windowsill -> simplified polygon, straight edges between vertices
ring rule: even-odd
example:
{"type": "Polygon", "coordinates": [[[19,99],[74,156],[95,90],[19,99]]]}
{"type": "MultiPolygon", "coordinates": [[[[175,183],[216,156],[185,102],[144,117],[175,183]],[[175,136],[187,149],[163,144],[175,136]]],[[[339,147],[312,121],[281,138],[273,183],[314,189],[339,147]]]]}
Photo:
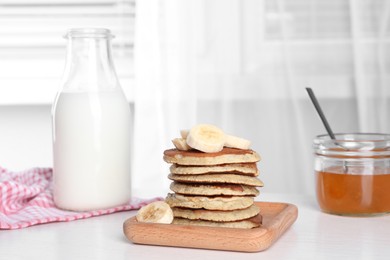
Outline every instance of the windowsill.
{"type": "MultiPolygon", "coordinates": [[[[56,78],[39,79],[35,78],[28,78],[16,81],[11,79],[12,80],[2,79],[0,81],[0,106],[19,105],[51,105],[53,102],[58,91],[60,87],[60,80],[56,78]]],[[[124,78],[119,78],[123,90],[129,102],[133,101],[134,97],[133,93],[134,79],[133,77],[128,77],[124,78]]]]}
{"type": "MultiPolygon", "coordinates": [[[[353,83],[350,77],[346,76],[336,76],[330,77],[316,76],[296,77],[294,86],[288,91],[283,91],[285,82],[282,79],[269,75],[270,76],[257,78],[248,77],[244,80],[232,77],[231,81],[233,85],[241,81],[239,88],[244,91],[227,91],[222,95],[218,85],[213,78],[204,78],[198,82],[197,99],[205,101],[235,101],[268,100],[290,99],[292,97],[300,99],[307,99],[306,86],[312,87],[316,94],[322,98],[340,99],[353,97],[352,85],[353,83]],[[327,86],[342,86],[337,91],[327,86]]],[[[60,79],[56,78],[25,78],[20,80],[6,79],[0,79],[0,106],[46,105],[52,105],[60,85],[60,79]]],[[[123,90],[129,102],[134,102],[135,82],[134,76],[118,76],[123,90]]]]}
{"type": "MultiPolygon", "coordinates": [[[[61,85],[61,79],[65,61],[61,58],[52,58],[44,57],[40,59],[33,58],[9,59],[0,60],[0,69],[1,73],[0,82],[0,105],[51,105],[61,85]]],[[[132,72],[134,71],[132,58],[122,58],[118,57],[115,61],[116,69],[121,85],[129,101],[133,101],[133,96],[134,76],[132,72]]]]}

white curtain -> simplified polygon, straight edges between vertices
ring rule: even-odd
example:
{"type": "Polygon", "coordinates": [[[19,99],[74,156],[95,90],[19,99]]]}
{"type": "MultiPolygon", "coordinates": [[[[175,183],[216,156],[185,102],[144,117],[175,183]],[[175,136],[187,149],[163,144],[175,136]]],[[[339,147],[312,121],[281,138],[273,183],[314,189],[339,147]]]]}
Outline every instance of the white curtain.
{"type": "Polygon", "coordinates": [[[265,182],[264,192],[273,192],[314,194],[314,183],[312,149],[312,140],[316,135],[326,133],[305,91],[305,87],[311,87],[315,92],[332,127],[334,132],[390,132],[390,124],[388,119],[389,77],[389,28],[390,2],[383,0],[353,0],[315,1],[293,0],[193,0],[143,0],[136,2],[135,64],[136,91],[135,96],[134,144],[132,180],[134,196],[164,196],[169,190],[169,165],[162,160],[164,150],[173,147],[170,140],[179,136],[179,130],[189,128],[197,123],[209,123],[217,125],[225,131],[251,140],[253,149],[259,152],[263,159],[259,164],[261,179],[265,182]]]}

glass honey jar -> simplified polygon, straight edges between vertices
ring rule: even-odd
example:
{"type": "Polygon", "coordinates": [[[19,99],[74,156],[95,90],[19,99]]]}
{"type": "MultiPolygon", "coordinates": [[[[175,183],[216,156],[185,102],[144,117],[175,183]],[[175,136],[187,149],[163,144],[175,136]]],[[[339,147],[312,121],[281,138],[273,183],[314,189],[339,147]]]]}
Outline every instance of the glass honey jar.
{"type": "Polygon", "coordinates": [[[315,138],[313,147],[315,160],[314,169],[316,177],[316,192],[317,200],[322,211],[333,214],[342,215],[351,215],[360,216],[381,214],[390,212],[390,134],[362,133],[355,133],[351,134],[335,134],[335,139],[331,139],[328,135],[320,135],[315,138]]]}

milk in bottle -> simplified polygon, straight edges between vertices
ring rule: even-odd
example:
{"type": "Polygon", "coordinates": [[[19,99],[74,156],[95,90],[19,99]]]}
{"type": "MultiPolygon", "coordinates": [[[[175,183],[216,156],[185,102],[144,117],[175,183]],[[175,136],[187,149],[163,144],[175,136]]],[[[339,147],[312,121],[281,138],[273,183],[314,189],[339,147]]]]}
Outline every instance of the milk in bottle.
{"type": "Polygon", "coordinates": [[[129,105],[120,86],[113,66],[110,47],[110,41],[112,37],[109,30],[103,29],[72,29],[67,33],[68,43],[67,59],[62,88],[58,94],[52,108],[53,136],[53,147],[54,201],[59,208],[78,211],[102,209],[120,205],[130,201],[130,145],[131,117],[129,105]]]}

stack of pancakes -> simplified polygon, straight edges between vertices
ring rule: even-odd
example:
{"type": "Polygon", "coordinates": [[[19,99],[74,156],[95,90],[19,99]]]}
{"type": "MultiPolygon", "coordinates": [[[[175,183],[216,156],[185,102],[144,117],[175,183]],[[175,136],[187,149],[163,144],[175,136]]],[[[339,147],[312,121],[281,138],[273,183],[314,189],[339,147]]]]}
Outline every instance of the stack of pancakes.
{"type": "Polygon", "coordinates": [[[262,217],[260,214],[260,210],[254,202],[254,198],[260,193],[256,187],[262,187],[264,183],[256,177],[260,174],[256,163],[260,160],[260,156],[253,150],[246,150],[224,147],[222,151],[214,153],[206,153],[195,150],[182,151],[177,149],[172,149],[164,151],[164,159],[167,163],[171,163],[169,178],[174,181],[171,184],[170,189],[175,193],[169,193],[165,201],[169,204],[173,211],[174,215],[173,224],[180,224],[221,227],[242,228],[253,228],[261,225],[262,217]]]}

